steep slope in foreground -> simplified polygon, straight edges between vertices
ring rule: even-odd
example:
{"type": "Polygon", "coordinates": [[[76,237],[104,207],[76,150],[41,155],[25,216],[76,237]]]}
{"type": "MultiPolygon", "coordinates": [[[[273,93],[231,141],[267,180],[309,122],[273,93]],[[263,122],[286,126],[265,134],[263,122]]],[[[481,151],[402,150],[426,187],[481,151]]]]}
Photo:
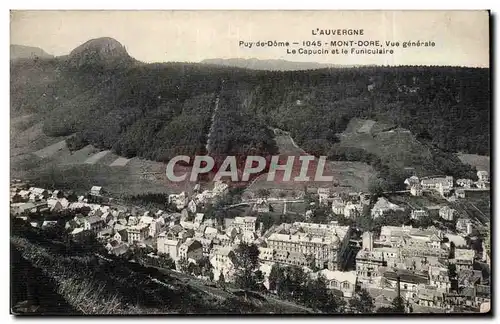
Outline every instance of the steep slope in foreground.
{"type": "MultiPolygon", "coordinates": [[[[11,245],[20,255],[21,259],[54,283],[55,296],[60,296],[69,307],[61,308],[61,313],[66,314],[71,311],[71,307],[84,314],[226,314],[249,313],[309,313],[306,308],[290,303],[263,296],[256,298],[251,297],[246,299],[216,288],[204,286],[202,282],[194,279],[188,282],[172,275],[170,271],[160,271],[154,268],[147,268],[119,260],[107,261],[99,257],[87,248],[68,247],[65,243],[46,238],[41,232],[28,228],[17,228],[11,238],[11,245]]],[[[41,309],[46,309],[51,305],[41,304],[45,301],[34,297],[27,301],[41,309]]],[[[13,259],[13,268],[18,267],[17,261],[13,259]]],[[[26,278],[33,277],[33,272],[28,272],[26,278]]],[[[21,283],[13,281],[13,285],[17,287],[21,283]]]]}

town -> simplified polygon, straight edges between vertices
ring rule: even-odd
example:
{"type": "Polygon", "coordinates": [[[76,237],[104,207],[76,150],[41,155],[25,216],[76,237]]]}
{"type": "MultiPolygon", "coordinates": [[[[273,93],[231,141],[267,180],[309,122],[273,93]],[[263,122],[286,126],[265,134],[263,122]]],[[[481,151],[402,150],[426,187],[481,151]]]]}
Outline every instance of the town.
{"type": "Polygon", "coordinates": [[[258,251],[257,266],[249,271],[258,272],[259,281],[267,292],[287,297],[293,295],[293,284],[289,287],[291,268],[311,278],[322,278],[326,283],[326,287],[343,301],[342,312],[363,312],[388,311],[396,304],[404,312],[427,313],[460,312],[488,312],[490,307],[490,242],[489,217],[470,217],[465,210],[449,207],[470,196],[483,193],[489,194],[489,175],[487,171],[477,171],[478,180],[454,179],[450,176],[419,178],[414,175],[405,180],[406,190],[391,195],[353,192],[347,193],[334,192],[329,188],[309,188],[293,199],[271,196],[268,190],[260,190],[252,198],[245,197],[238,204],[224,204],[224,197],[231,194],[231,186],[221,181],[216,181],[211,189],[202,190],[198,183],[193,191],[167,195],[164,209],[141,207],[109,197],[103,187],[93,186],[86,195],[34,187],[20,180],[11,180],[11,217],[45,231],[61,225],[70,239],[77,241],[87,235],[93,235],[109,254],[117,257],[128,256],[135,261],[191,275],[206,281],[208,285],[227,286],[237,281],[236,255],[246,248],[258,251]],[[293,221],[285,218],[293,204],[302,204],[306,212],[295,212],[293,221]],[[217,211],[236,209],[235,217],[217,216],[217,211]],[[411,198],[435,202],[431,205],[414,206],[411,198]],[[380,223],[378,228],[359,225],[361,219],[371,224],[380,223]],[[370,300],[368,309],[358,306],[370,300]],[[284,206],[280,212],[275,210],[278,205],[284,206]]]}

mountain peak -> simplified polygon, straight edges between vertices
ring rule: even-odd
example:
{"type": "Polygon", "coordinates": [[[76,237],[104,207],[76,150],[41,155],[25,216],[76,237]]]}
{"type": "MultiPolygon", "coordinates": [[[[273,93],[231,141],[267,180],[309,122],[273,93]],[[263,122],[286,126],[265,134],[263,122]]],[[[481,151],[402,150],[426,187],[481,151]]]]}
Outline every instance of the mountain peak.
{"type": "Polygon", "coordinates": [[[79,46],[72,51],[69,56],[70,60],[79,65],[90,63],[96,63],[119,60],[128,60],[130,57],[125,48],[121,43],[114,39],[109,37],[104,37],[100,38],[92,39],[79,46]]]}

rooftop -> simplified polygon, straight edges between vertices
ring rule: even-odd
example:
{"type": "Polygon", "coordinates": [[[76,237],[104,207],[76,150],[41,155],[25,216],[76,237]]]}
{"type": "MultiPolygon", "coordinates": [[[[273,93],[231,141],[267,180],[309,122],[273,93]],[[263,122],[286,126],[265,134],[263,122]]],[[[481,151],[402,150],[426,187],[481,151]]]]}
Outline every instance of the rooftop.
{"type": "Polygon", "coordinates": [[[455,249],[455,259],[458,260],[468,260],[472,261],[473,260],[475,255],[475,251],[474,250],[464,249],[455,249]]]}
{"type": "Polygon", "coordinates": [[[317,272],[317,273],[322,275],[328,280],[335,280],[339,282],[346,282],[346,281],[353,285],[356,283],[357,277],[356,272],[354,271],[348,271],[344,272],[340,271],[333,271],[328,269],[324,269],[322,270],[317,272]]]}

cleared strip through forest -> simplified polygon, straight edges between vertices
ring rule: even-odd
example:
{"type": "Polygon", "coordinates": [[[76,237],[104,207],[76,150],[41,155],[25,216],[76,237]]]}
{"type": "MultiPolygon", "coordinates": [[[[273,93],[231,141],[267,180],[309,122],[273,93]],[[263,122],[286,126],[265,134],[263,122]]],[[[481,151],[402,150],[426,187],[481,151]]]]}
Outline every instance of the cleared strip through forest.
{"type": "Polygon", "coordinates": [[[215,105],[211,118],[211,123],[208,134],[207,135],[207,139],[206,148],[207,154],[210,154],[211,150],[211,135],[214,130],[214,126],[215,116],[217,112],[219,107],[219,103],[220,99],[218,94],[215,101],[215,105]]]}

